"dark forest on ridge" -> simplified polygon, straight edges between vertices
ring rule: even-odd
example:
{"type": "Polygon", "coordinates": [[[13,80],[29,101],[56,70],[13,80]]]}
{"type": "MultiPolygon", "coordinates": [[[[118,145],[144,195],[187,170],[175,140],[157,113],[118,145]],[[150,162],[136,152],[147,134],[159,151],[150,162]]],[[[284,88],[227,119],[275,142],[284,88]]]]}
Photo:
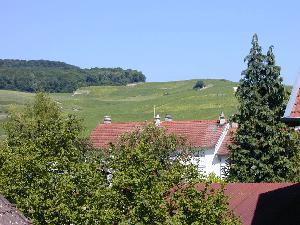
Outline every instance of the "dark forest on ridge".
{"type": "Polygon", "coordinates": [[[46,92],[72,92],[81,87],[90,86],[115,85],[124,85],[137,82],[146,82],[146,77],[142,72],[130,69],[114,68],[99,68],[83,69],[79,67],[62,62],[45,60],[22,60],[0,59],[0,89],[13,90],[29,92],[45,91],[46,92]]]}

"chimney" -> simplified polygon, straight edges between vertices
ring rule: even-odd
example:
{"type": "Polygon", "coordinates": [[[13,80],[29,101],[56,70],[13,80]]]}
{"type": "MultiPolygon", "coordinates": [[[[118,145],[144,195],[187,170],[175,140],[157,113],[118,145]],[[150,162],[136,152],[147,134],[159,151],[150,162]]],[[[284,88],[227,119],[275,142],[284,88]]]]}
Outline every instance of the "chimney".
{"type": "Polygon", "coordinates": [[[154,120],[155,122],[155,126],[159,126],[160,124],[160,117],[158,113],[154,120]]]}
{"type": "Polygon", "coordinates": [[[234,122],[232,122],[231,125],[232,128],[238,128],[238,123],[234,122]]]}
{"type": "Polygon", "coordinates": [[[166,114],[165,117],[165,121],[168,122],[174,121],[173,120],[172,115],[170,114],[166,114]]]}
{"type": "Polygon", "coordinates": [[[223,112],[222,112],[219,117],[219,125],[224,125],[226,122],[225,116],[223,112]]]}
{"type": "Polygon", "coordinates": [[[104,118],[103,123],[106,124],[111,124],[111,120],[112,122],[111,117],[111,116],[106,115],[105,117],[104,115],[104,118]]]}

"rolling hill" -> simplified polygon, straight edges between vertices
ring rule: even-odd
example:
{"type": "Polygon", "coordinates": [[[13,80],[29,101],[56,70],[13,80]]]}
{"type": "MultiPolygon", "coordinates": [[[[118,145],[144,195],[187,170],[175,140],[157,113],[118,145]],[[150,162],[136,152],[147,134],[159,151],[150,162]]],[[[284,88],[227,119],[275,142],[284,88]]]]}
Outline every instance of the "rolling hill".
{"type": "MultiPolygon", "coordinates": [[[[88,135],[93,128],[100,122],[102,122],[104,115],[110,115],[113,122],[140,121],[153,120],[153,107],[156,106],[156,111],[162,118],[168,113],[173,115],[174,120],[188,120],[211,119],[217,119],[222,110],[228,116],[234,113],[236,109],[237,102],[234,96],[234,92],[233,87],[237,86],[237,83],[225,80],[218,80],[210,79],[204,80],[206,87],[200,90],[192,90],[196,80],[179,81],[169,82],[152,82],[132,84],[125,86],[96,86],[80,88],[73,93],[52,93],[50,94],[61,107],[63,111],[77,114],[84,119],[84,123],[86,127],[85,135],[88,135]]],[[[19,107],[32,100],[35,94],[15,91],[0,90],[0,121],[4,121],[6,117],[6,112],[11,104],[15,104],[19,107]]],[[[1,128],[0,133],[3,133],[3,128],[1,128]]]]}

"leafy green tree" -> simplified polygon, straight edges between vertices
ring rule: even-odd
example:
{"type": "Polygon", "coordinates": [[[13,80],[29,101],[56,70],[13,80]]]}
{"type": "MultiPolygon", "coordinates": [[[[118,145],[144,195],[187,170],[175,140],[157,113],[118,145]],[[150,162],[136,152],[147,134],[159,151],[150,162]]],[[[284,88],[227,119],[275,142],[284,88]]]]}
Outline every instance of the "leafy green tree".
{"type": "Polygon", "coordinates": [[[213,194],[204,190],[199,192],[195,190],[194,184],[205,181],[194,166],[188,163],[190,158],[184,140],[173,135],[168,135],[163,129],[149,125],[124,136],[117,145],[112,146],[105,163],[105,167],[109,169],[111,173],[110,186],[105,189],[104,194],[106,202],[100,201],[102,205],[97,207],[103,207],[107,210],[101,212],[102,223],[107,224],[198,224],[228,224],[227,221],[235,221],[230,224],[238,224],[230,212],[227,205],[227,201],[222,190],[217,194],[213,194]],[[175,187],[184,187],[189,184],[189,188],[183,188],[188,192],[182,191],[177,192],[176,197],[173,199],[172,189],[175,187]],[[175,205],[170,203],[170,199],[175,200],[175,205]]]}
{"type": "Polygon", "coordinates": [[[198,80],[194,86],[193,89],[198,90],[199,89],[203,89],[201,88],[205,87],[205,85],[203,81],[202,80],[198,80]]]}
{"type": "Polygon", "coordinates": [[[238,113],[234,116],[233,120],[239,124],[233,143],[230,147],[230,154],[228,162],[229,169],[227,170],[229,180],[244,182],[271,182],[292,181],[298,179],[299,175],[299,166],[297,165],[299,160],[299,143],[296,133],[281,122],[286,103],[287,96],[284,87],[280,73],[280,67],[276,66],[272,45],[269,49],[267,55],[264,55],[261,48],[258,43],[257,35],[255,34],[252,41],[252,47],[249,54],[245,59],[247,63],[247,69],[242,72],[242,77],[236,96],[239,102],[238,113]]]}
{"type": "Polygon", "coordinates": [[[146,78],[144,74],[136,70],[117,68],[102,68],[82,69],[78,67],[61,62],[42,60],[16,60],[0,59],[0,89],[16,90],[30,92],[46,91],[47,92],[74,92],[78,87],[108,85],[125,85],[129,83],[140,82],[145,82],[146,78]]]}
{"type": "Polygon", "coordinates": [[[7,139],[2,143],[0,151],[0,192],[16,205],[27,217],[32,219],[35,224],[95,224],[95,215],[93,207],[93,198],[99,190],[99,186],[106,183],[106,177],[98,172],[98,163],[91,159],[87,160],[86,153],[90,148],[86,141],[79,137],[82,129],[80,120],[72,115],[63,115],[57,105],[46,94],[37,94],[34,103],[26,107],[22,112],[14,111],[10,113],[9,121],[6,123],[7,139]]]}
{"type": "Polygon", "coordinates": [[[224,184],[219,186],[215,184],[213,188],[210,184],[207,183],[204,185],[195,184],[182,187],[181,189],[171,194],[169,209],[173,214],[173,215],[169,217],[166,224],[175,225],[214,225],[218,224],[227,225],[236,225],[241,224],[239,218],[235,217],[232,211],[228,210],[228,203],[227,205],[228,198],[224,194],[224,184]]]}

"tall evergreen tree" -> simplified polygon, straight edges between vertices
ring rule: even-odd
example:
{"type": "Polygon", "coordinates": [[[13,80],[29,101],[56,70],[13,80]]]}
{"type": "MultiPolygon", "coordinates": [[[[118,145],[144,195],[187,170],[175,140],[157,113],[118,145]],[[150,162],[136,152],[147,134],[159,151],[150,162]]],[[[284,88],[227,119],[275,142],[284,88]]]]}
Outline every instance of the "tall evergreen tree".
{"type": "Polygon", "coordinates": [[[252,47],[249,54],[245,59],[247,63],[247,69],[242,72],[242,78],[236,96],[239,102],[238,113],[234,116],[233,120],[239,124],[233,144],[230,147],[230,154],[228,162],[228,180],[244,182],[259,182],[292,181],[296,179],[299,172],[299,166],[297,166],[299,155],[299,142],[296,133],[281,122],[286,103],[287,95],[280,74],[280,67],[276,66],[273,51],[273,45],[269,49],[267,55],[263,55],[256,33],[252,40],[252,47]]]}

